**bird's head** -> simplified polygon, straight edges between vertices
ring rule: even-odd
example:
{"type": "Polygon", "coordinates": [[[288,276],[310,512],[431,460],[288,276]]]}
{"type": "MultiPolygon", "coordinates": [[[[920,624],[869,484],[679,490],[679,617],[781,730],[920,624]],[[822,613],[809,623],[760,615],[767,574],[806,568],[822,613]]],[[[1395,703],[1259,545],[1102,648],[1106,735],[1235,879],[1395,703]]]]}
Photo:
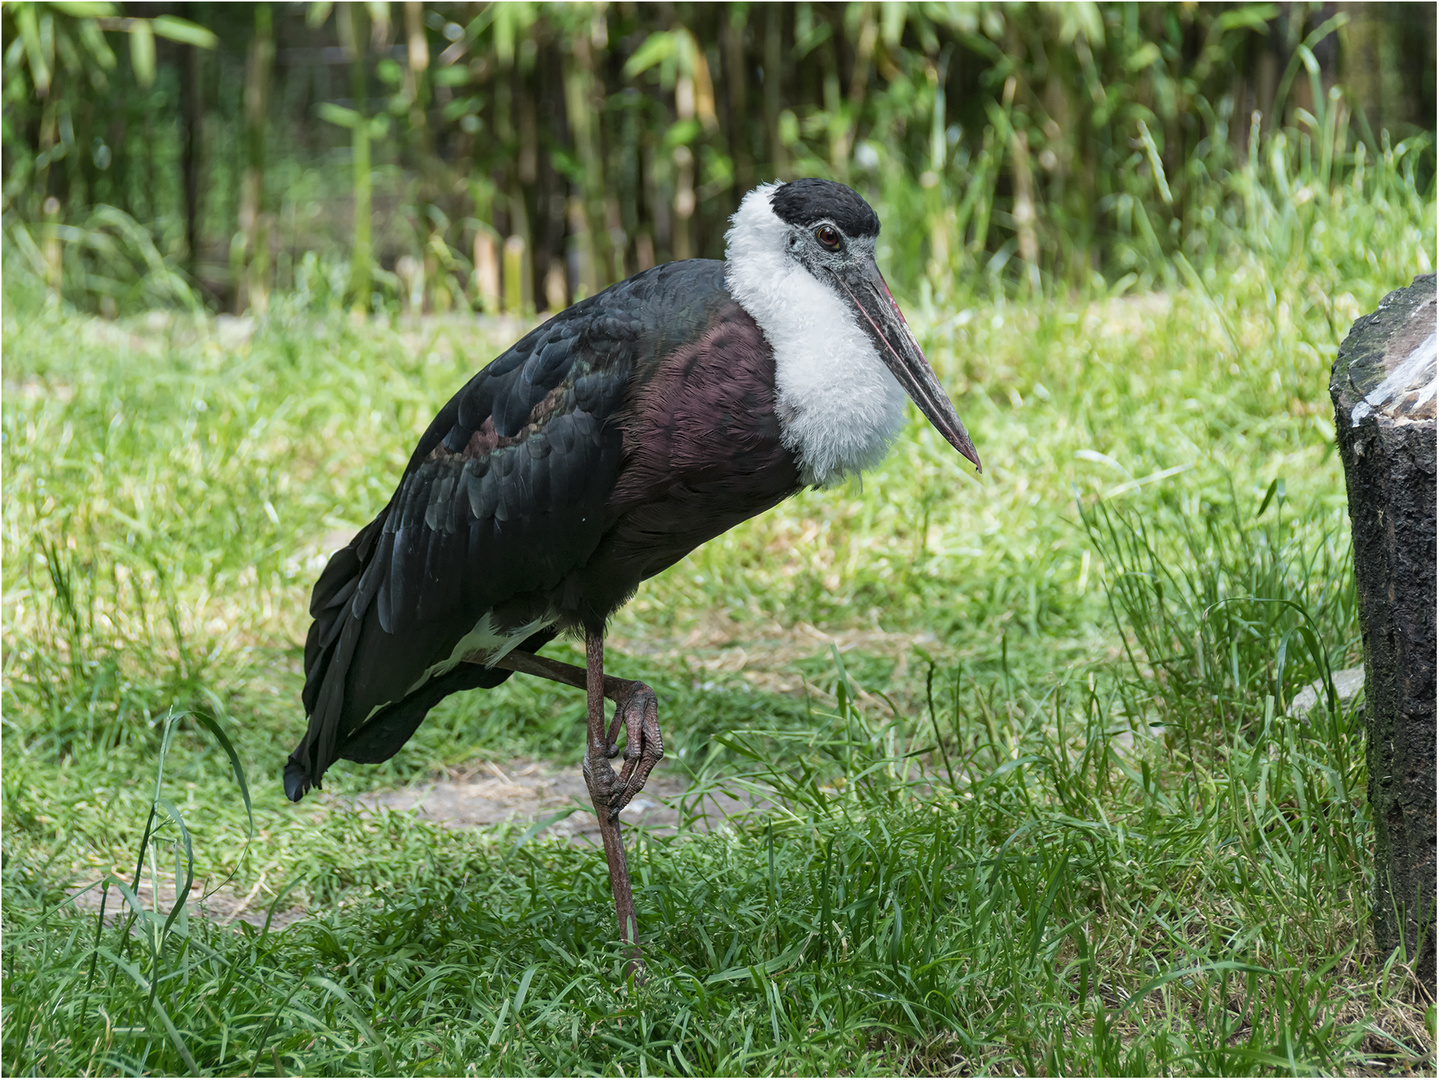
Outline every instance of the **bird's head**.
{"type": "Polygon", "coordinates": [[[790,287],[787,295],[770,283],[781,280],[794,281],[797,274],[811,279],[840,304],[851,322],[873,347],[874,353],[931,423],[956,450],[980,469],[980,460],[971,439],[913,335],[878,268],[874,254],[880,226],[878,216],[863,198],[843,184],[819,179],[801,179],[787,183],[762,185],[745,197],[726,238],[731,288],[769,334],[788,322],[810,335],[832,333],[837,345],[843,337],[840,326],[807,323],[795,310],[795,297],[803,290],[790,287]]]}

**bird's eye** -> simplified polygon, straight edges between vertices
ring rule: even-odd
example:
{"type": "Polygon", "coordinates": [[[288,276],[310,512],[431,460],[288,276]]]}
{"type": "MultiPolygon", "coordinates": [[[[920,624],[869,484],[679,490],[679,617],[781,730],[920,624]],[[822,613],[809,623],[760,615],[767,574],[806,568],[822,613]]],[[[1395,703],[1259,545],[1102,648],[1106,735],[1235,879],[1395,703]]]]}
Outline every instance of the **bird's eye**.
{"type": "Polygon", "coordinates": [[[835,250],[840,247],[840,237],[838,231],[833,227],[826,224],[817,229],[815,235],[819,242],[828,249],[835,250]]]}

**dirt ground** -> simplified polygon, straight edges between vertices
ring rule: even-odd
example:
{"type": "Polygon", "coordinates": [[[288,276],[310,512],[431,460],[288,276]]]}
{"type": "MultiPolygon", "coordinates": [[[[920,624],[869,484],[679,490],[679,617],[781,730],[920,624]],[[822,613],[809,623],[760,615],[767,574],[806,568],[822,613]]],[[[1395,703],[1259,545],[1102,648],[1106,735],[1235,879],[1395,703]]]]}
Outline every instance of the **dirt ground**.
{"type": "MultiPolygon", "coordinates": [[[[503,764],[480,760],[456,769],[447,776],[402,789],[368,794],[355,799],[321,795],[336,810],[352,805],[363,813],[402,812],[455,829],[491,827],[509,821],[544,824],[536,834],[561,836],[576,844],[599,843],[599,829],[579,767],[557,767],[549,763],[522,760],[503,764]]],[[[677,832],[683,816],[697,832],[716,827],[730,815],[765,806],[762,798],[714,792],[685,799],[689,781],[678,768],[663,761],[650,776],[645,788],[620,815],[623,824],[665,834],[677,832]]],[[[226,886],[205,898],[201,882],[191,888],[189,913],[227,925],[239,921],[279,929],[306,915],[303,908],[287,903],[273,913],[263,877],[246,893],[226,886]]],[[[97,886],[76,891],[73,902],[80,911],[99,912],[103,891],[97,886]]],[[[105,901],[106,921],[125,917],[130,912],[123,897],[113,887],[105,901]]],[[[168,913],[175,903],[175,881],[162,878],[159,883],[160,910],[168,913]]],[[[145,909],[156,911],[154,887],[144,879],[135,894],[145,909]]]]}
{"type": "MultiPolygon", "coordinates": [[[[363,796],[356,801],[361,808],[370,810],[413,811],[421,817],[453,828],[487,827],[513,820],[532,822],[548,821],[538,834],[564,836],[576,843],[599,843],[599,829],[579,767],[556,768],[543,762],[519,761],[503,765],[483,760],[454,771],[449,777],[406,788],[363,796]]],[[[699,832],[714,827],[727,816],[755,807],[755,802],[720,793],[709,793],[681,807],[689,783],[679,770],[668,770],[664,761],[652,773],[644,789],[621,813],[622,823],[667,835],[678,830],[683,808],[699,832]]]]}

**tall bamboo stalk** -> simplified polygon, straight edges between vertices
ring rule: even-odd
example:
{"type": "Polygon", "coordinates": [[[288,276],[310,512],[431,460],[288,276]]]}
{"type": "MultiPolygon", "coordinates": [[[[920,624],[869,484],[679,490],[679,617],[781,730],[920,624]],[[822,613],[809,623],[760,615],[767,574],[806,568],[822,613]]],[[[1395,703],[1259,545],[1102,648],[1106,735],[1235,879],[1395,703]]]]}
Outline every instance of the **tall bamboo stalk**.
{"type": "Polygon", "coordinates": [[[575,152],[582,168],[582,177],[569,209],[571,234],[579,250],[579,287],[581,295],[591,295],[612,281],[612,271],[604,208],[604,163],[599,144],[599,127],[603,113],[603,87],[598,85],[588,33],[578,33],[572,38],[563,69],[567,115],[575,152]]]}
{"type": "MultiPolygon", "coordinates": [[[[539,174],[539,137],[536,101],[526,67],[523,63],[516,63],[510,72],[513,88],[512,100],[516,111],[515,130],[518,144],[514,167],[511,171],[509,192],[510,236],[506,244],[506,309],[527,316],[533,313],[535,289],[533,247],[535,234],[532,221],[531,204],[539,174]],[[512,249],[518,252],[520,271],[518,295],[511,292],[508,265],[512,249]]],[[[537,50],[536,26],[532,21],[524,30],[529,48],[537,50]]]]}
{"type": "Polygon", "coordinates": [[[185,257],[186,268],[192,279],[198,277],[200,195],[199,186],[199,163],[201,128],[204,110],[199,70],[200,50],[196,44],[182,45],[183,65],[181,82],[183,103],[182,116],[183,127],[181,161],[186,248],[185,257]]]}
{"type": "MultiPolygon", "coordinates": [[[[411,158],[418,181],[415,187],[415,215],[421,239],[427,230],[426,208],[435,201],[442,186],[443,165],[434,155],[432,138],[426,113],[430,98],[429,69],[430,58],[424,23],[423,4],[418,0],[405,0],[404,9],[407,63],[404,68],[404,93],[408,103],[407,132],[411,158]]],[[[444,291],[433,275],[439,270],[427,253],[421,262],[423,269],[422,291],[436,295],[444,291]]]]}
{"type": "Polygon", "coordinates": [[[500,311],[501,287],[500,243],[493,225],[493,189],[487,180],[473,180],[471,186],[473,195],[476,230],[473,242],[473,268],[476,299],[483,313],[494,315],[500,311]]]}
{"type": "MultiPolygon", "coordinates": [[[[684,260],[693,257],[691,222],[696,204],[694,185],[694,156],[689,146],[680,143],[674,147],[671,153],[674,168],[672,246],[675,260],[684,260]]],[[[674,99],[676,115],[681,122],[695,119],[695,88],[693,76],[682,71],[676,80],[674,99]]]]}
{"type": "Polygon", "coordinates": [[[252,309],[262,313],[267,305],[269,270],[269,243],[264,192],[266,123],[274,54],[273,13],[270,3],[262,3],[255,6],[255,28],[247,56],[244,95],[245,139],[245,166],[242,178],[239,213],[238,258],[232,244],[232,270],[236,278],[236,311],[252,309]]]}
{"type": "Polygon", "coordinates": [[[734,166],[734,197],[736,201],[754,185],[754,157],[750,143],[750,118],[747,114],[747,85],[749,74],[746,64],[745,33],[747,10],[745,6],[737,4],[732,6],[721,23],[724,52],[724,71],[727,90],[729,146],[734,166]]]}
{"type": "Polygon", "coordinates": [[[1012,212],[1017,232],[1019,253],[1025,265],[1027,284],[1032,295],[1040,294],[1039,253],[1035,224],[1036,219],[1033,174],[1027,134],[1023,129],[1013,129],[1011,136],[1011,150],[1014,173],[1014,199],[1012,212]]]}
{"type": "Polygon", "coordinates": [[[515,234],[506,239],[503,250],[504,266],[504,302],[506,314],[527,317],[533,314],[534,306],[527,245],[523,235],[515,234]]]}
{"type": "Polygon", "coordinates": [[[764,102],[763,118],[771,174],[781,178],[787,171],[787,155],[780,136],[779,123],[782,96],[783,60],[782,16],[786,11],[784,5],[773,3],[765,6],[765,16],[763,78],[764,102]]]}
{"type": "Polygon", "coordinates": [[[337,10],[337,28],[341,44],[349,59],[352,106],[357,118],[352,129],[352,182],[354,198],[353,236],[349,290],[352,307],[359,312],[369,311],[373,260],[372,243],[372,188],[370,150],[370,131],[366,108],[367,102],[366,44],[367,36],[365,8],[361,4],[344,3],[337,10]]]}

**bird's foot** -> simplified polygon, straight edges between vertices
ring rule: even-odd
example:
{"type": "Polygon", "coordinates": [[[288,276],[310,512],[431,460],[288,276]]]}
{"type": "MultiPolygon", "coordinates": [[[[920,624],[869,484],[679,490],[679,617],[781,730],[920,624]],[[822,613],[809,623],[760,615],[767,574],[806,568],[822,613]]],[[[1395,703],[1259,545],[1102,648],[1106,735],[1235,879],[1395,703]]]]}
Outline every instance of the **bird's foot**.
{"type": "Polygon", "coordinates": [[[591,796],[597,808],[602,805],[608,807],[612,819],[642,790],[655,765],[663,758],[663,745],[657,719],[657,700],[652,690],[644,683],[635,683],[629,695],[619,702],[610,726],[603,757],[593,748],[586,754],[583,770],[591,796]],[[626,733],[622,770],[617,775],[607,760],[619,754],[618,735],[622,725],[626,733]]]}

